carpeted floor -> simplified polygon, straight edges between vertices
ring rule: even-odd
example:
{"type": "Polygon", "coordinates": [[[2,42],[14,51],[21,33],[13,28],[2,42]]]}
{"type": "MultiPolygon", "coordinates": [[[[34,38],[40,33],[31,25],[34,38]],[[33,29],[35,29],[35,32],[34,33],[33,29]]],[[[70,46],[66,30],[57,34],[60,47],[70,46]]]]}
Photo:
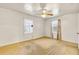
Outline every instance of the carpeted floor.
{"type": "Polygon", "coordinates": [[[66,42],[62,41],[56,40],[46,38],[42,38],[40,39],[34,40],[22,42],[22,43],[13,44],[8,46],[2,47],[0,49],[0,54],[3,55],[78,55],[78,53],[79,51],[77,47],[66,42]]]}

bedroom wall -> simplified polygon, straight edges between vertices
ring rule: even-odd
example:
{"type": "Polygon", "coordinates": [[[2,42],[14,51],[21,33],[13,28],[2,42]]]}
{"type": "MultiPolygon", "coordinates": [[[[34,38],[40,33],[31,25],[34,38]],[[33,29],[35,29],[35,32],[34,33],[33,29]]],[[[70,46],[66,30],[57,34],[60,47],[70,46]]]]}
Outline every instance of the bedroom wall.
{"type": "Polygon", "coordinates": [[[52,29],[50,28],[52,28],[51,24],[52,26],[52,21],[56,20],[55,16],[54,18],[50,19],[45,19],[45,36],[52,37],[51,35],[52,33],[52,29]]]}
{"type": "Polygon", "coordinates": [[[14,43],[22,41],[31,39],[40,37],[44,35],[44,34],[43,31],[44,33],[43,26],[43,22],[45,22],[41,19],[37,17],[37,18],[32,16],[21,13],[16,11],[3,8],[0,8],[0,46],[4,46],[5,45],[14,43]],[[23,31],[24,31],[23,26],[23,22],[24,18],[28,19],[33,20],[34,24],[34,32],[30,34],[24,34],[23,31]]]}
{"type": "Polygon", "coordinates": [[[47,19],[45,21],[45,36],[51,37],[51,20],[47,19]]]}
{"type": "MultiPolygon", "coordinates": [[[[34,39],[42,36],[46,36],[51,37],[51,22],[52,20],[56,20],[58,17],[57,18],[47,19],[44,20],[40,18],[36,17],[35,17],[28,15],[22,13],[7,9],[1,8],[0,9],[0,46],[4,46],[5,45],[14,43],[27,40],[34,39]],[[29,34],[24,34],[23,31],[24,31],[23,26],[23,22],[24,18],[31,20],[33,20],[34,24],[34,29],[33,33],[29,34]]],[[[63,37],[62,35],[63,40],[73,42],[78,42],[77,39],[77,34],[76,34],[78,30],[77,31],[78,25],[77,26],[78,22],[77,24],[77,18],[79,18],[79,14],[67,14],[69,15],[60,16],[59,18],[63,19],[62,20],[62,33],[63,37]]]]}
{"type": "Polygon", "coordinates": [[[40,18],[29,16],[25,16],[24,14],[24,18],[29,20],[33,20],[34,25],[33,28],[33,33],[32,34],[28,33],[30,34],[26,34],[25,33],[24,38],[28,38],[31,39],[31,38],[33,39],[38,38],[44,36],[44,20],[40,18]]]}
{"type": "Polygon", "coordinates": [[[52,18],[53,19],[49,19],[45,22],[48,24],[48,29],[46,25],[46,33],[47,31],[46,35],[50,37],[51,37],[51,31],[48,31],[52,28],[50,27],[51,21],[57,20],[59,18],[63,21],[61,21],[62,31],[62,40],[72,42],[77,43],[78,38],[77,37],[77,25],[78,27],[77,23],[78,25],[77,21],[78,19],[76,18],[78,18],[76,13],[72,13],[74,14],[68,14],[58,17],[52,18]]]}
{"type": "Polygon", "coordinates": [[[77,26],[77,19],[78,21],[77,17],[78,19],[77,14],[67,14],[69,15],[65,15],[61,17],[62,22],[61,20],[62,30],[62,40],[69,41],[69,42],[78,43],[77,40],[78,40],[77,37],[77,28],[78,24],[77,26]]]}
{"type": "MultiPolygon", "coordinates": [[[[77,22],[78,26],[77,33],[79,33],[79,12],[78,15],[78,21],[77,22]]],[[[78,38],[77,42],[78,40],[78,49],[79,47],[79,34],[77,34],[78,38]]]]}

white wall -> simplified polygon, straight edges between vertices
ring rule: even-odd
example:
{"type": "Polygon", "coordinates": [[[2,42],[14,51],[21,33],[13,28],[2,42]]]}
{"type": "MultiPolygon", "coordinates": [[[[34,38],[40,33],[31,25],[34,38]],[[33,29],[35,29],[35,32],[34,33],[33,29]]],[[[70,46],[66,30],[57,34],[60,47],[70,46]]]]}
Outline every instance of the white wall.
{"type": "MultiPolygon", "coordinates": [[[[51,35],[52,33],[52,21],[56,20],[56,18],[51,18],[53,19],[49,19],[45,20],[45,36],[52,37],[51,35]]],[[[55,37],[56,37],[56,36],[55,35],[55,37]]]]}
{"type": "MultiPolygon", "coordinates": [[[[56,19],[57,18],[47,19],[49,20],[46,19],[44,20],[40,18],[27,15],[23,14],[22,13],[7,9],[0,8],[0,46],[6,45],[7,44],[11,44],[17,42],[31,39],[38,38],[38,37],[45,36],[45,35],[51,37],[51,21],[56,19]],[[23,20],[24,18],[28,19],[33,20],[34,24],[34,32],[31,34],[24,34],[23,31],[24,31],[23,28],[23,20]]],[[[76,20],[77,20],[77,15],[79,14],[67,14],[69,15],[60,16],[60,17],[62,21],[62,30],[63,40],[73,42],[75,42],[75,39],[77,39],[76,35],[77,31],[77,29],[78,25],[76,24],[78,24],[76,20]]],[[[79,19],[79,16],[78,17],[79,19]]]]}
{"type": "Polygon", "coordinates": [[[37,38],[44,36],[44,20],[36,17],[28,16],[24,15],[24,18],[31,20],[33,20],[34,25],[33,28],[33,33],[32,34],[28,34],[24,35],[24,38],[34,39],[37,38]]]}
{"type": "Polygon", "coordinates": [[[77,14],[67,14],[69,15],[65,15],[61,17],[61,21],[62,20],[61,22],[62,30],[62,40],[68,41],[71,42],[77,43],[77,14]]]}
{"type": "MultiPolygon", "coordinates": [[[[79,33],[79,12],[78,15],[78,22],[77,20],[78,26],[77,33],[79,33]]],[[[78,49],[79,47],[79,34],[77,34],[78,38],[77,42],[78,40],[78,49]]]]}
{"type": "Polygon", "coordinates": [[[21,41],[28,40],[34,38],[40,37],[44,35],[44,34],[43,31],[44,33],[43,27],[43,23],[44,21],[42,19],[33,17],[33,16],[26,15],[19,12],[18,12],[12,10],[1,8],[0,9],[0,46],[4,46],[3,45],[15,43],[21,41]],[[24,31],[23,28],[23,20],[24,18],[29,19],[34,21],[34,32],[31,34],[24,34],[23,31],[24,31]]]}
{"type": "MultiPolygon", "coordinates": [[[[73,42],[77,42],[77,33],[76,35],[77,31],[77,18],[78,18],[76,13],[74,14],[69,14],[58,17],[56,17],[56,19],[60,18],[61,19],[62,31],[62,39],[65,41],[73,42]]],[[[47,25],[46,30],[46,35],[51,37],[50,33],[51,35],[50,31],[51,33],[50,29],[51,30],[50,26],[51,20],[55,20],[55,18],[51,18],[53,19],[49,19],[45,22],[47,23],[46,27],[47,25]]]]}
{"type": "Polygon", "coordinates": [[[45,36],[51,37],[51,20],[47,19],[49,20],[45,20],[45,36]]]}

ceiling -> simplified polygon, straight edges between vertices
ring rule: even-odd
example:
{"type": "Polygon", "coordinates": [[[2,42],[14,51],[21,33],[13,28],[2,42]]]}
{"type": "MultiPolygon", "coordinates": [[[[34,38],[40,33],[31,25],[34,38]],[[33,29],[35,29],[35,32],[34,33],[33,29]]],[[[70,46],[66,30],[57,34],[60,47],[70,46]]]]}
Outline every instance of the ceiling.
{"type": "MultiPolygon", "coordinates": [[[[13,9],[18,11],[23,12],[30,15],[40,17],[42,16],[40,16],[35,13],[39,13],[38,9],[39,11],[40,9],[39,3],[0,3],[0,7],[8,8],[13,9]],[[32,8],[29,8],[29,6],[32,6],[32,8]],[[26,5],[28,6],[25,6],[26,5]]],[[[46,3],[46,7],[48,10],[52,10],[56,8],[60,9],[59,10],[58,16],[59,15],[70,13],[79,12],[79,4],[77,3],[46,3]]]]}

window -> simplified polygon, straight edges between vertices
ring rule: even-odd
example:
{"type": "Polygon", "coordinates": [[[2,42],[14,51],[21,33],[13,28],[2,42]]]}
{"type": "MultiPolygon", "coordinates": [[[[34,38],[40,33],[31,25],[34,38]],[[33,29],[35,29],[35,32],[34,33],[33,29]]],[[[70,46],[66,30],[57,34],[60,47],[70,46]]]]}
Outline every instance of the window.
{"type": "Polygon", "coordinates": [[[31,20],[24,19],[24,33],[32,33],[33,31],[33,21],[31,20]]]}

